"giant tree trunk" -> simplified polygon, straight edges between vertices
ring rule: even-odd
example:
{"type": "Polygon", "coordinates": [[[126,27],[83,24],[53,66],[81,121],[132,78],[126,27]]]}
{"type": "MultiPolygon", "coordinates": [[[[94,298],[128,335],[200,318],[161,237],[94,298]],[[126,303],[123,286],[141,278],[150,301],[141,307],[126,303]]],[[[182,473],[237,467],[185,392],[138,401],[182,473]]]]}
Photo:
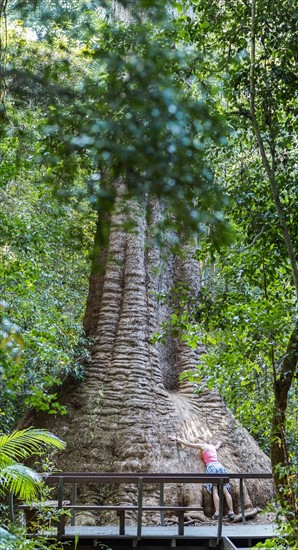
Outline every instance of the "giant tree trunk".
{"type": "MultiPolygon", "coordinates": [[[[169,434],[178,434],[182,437],[200,436],[214,441],[221,439],[224,444],[218,455],[230,472],[270,472],[270,461],[246,430],[239,425],[216,393],[209,391],[195,395],[190,385],[179,382],[179,374],[185,369],[195,368],[201,351],[194,351],[171,338],[165,346],[151,344],[151,338],[161,322],[169,314],[168,307],[157,300],[157,293],[167,292],[179,281],[187,282],[196,293],[200,284],[200,272],[198,263],[192,259],[190,246],[179,259],[151,245],[151,229],[146,220],[156,220],[160,214],[159,207],[131,202],[129,206],[130,216],[136,223],[134,231],[129,233],[124,228],[127,212],[123,207],[124,202],[120,194],[111,218],[109,243],[106,250],[100,252],[101,269],[91,274],[85,321],[87,336],[92,337],[91,358],[86,367],[86,377],[82,382],[66,380],[60,393],[61,400],[67,407],[68,415],[55,417],[29,413],[22,425],[42,426],[52,430],[67,441],[67,449],[57,458],[59,468],[68,471],[88,471],[203,472],[204,466],[194,450],[181,448],[167,438],[169,434]],[[150,208],[151,216],[147,215],[150,208]]],[[[175,502],[203,504],[206,515],[212,514],[212,501],[202,488],[189,486],[170,495],[175,502]]],[[[253,481],[246,484],[246,506],[263,506],[272,495],[270,483],[253,481]]],[[[113,495],[118,501],[133,498],[132,493],[113,495]]],[[[233,485],[233,494],[236,510],[238,505],[238,487],[233,485]]],[[[92,494],[89,498],[100,498],[92,494]]]]}

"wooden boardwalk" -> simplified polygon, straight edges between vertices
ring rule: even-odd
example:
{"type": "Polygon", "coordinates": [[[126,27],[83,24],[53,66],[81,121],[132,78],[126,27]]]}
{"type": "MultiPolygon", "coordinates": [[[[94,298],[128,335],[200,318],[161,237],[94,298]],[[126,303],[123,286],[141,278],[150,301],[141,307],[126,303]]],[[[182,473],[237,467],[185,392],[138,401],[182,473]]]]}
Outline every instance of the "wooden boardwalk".
{"type": "MultiPolygon", "coordinates": [[[[141,538],[175,538],[181,540],[185,538],[217,538],[217,526],[207,524],[198,526],[185,526],[184,535],[178,535],[177,530],[177,526],[143,526],[141,538]]],[[[75,536],[75,534],[86,537],[104,537],[105,539],[118,537],[122,539],[136,537],[137,535],[137,524],[133,525],[127,525],[125,535],[119,535],[118,527],[114,525],[94,527],[90,526],[66,526],[65,531],[65,536],[75,536]]],[[[276,535],[275,527],[271,524],[248,524],[244,525],[240,524],[236,525],[231,524],[229,525],[223,525],[222,535],[234,538],[246,538],[253,537],[270,538],[276,535]]]]}
{"type": "Polygon", "coordinates": [[[94,527],[88,526],[66,526],[62,541],[70,543],[67,548],[71,549],[71,544],[77,535],[78,541],[77,550],[84,550],[101,547],[106,550],[110,548],[114,550],[127,550],[135,548],[146,548],[146,550],[159,550],[169,548],[205,550],[211,548],[230,549],[249,548],[258,542],[263,542],[267,539],[273,538],[276,534],[274,525],[270,524],[227,524],[222,526],[222,539],[218,545],[217,536],[217,526],[208,524],[196,526],[185,526],[184,535],[178,535],[177,526],[143,526],[141,538],[137,534],[137,524],[128,524],[124,535],[119,535],[119,528],[115,525],[110,525],[94,527]]]}
{"type": "MultiPolygon", "coordinates": [[[[247,548],[274,536],[274,526],[247,523],[244,506],[244,495],[243,484],[246,479],[258,479],[270,480],[273,475],[261,473],[232,473],[224,474],[172,473],[58,472],[46,477],[46,484],[56,485],[57,501],[19,505],[17,507],[25,512],[29,536],[34,536],[34,528],[35,514],[41,506],[60,515],[56,531],[56,538],[66,544],[68,549],[86,550],[100,547],[105,550],[125,550],[138,547],[148,550],[162,550],[168,547],[173,548],[203,550],[210,548],[226,549],[247,548]],[[199,504],[165,503],[165,484],[203,484],[207,482],[218,484],[220,501],[218,522],[200,524],[196,526],[185,524],[185,515],[190,511],[204,511],[199,504]],[[116,504],[112,502],[92,503],[78,502],[78,484],[101,484],[135,486],[135,503],[122,503],[116,504]],[[223,516],[223,485],[231,479],[239,479],[240,489],[240,504],[242,524],[226,522],[223,516]],[[86,512],[100,519],[103,512],[113,513],[118,519],[118,525],[108,525],[95,527],[79,525],[79,512],[86,512]],[[159,499],[155,504],[147,503],[144,490],[146,485],[151,487],[155,485],[159,493],[159,499]],[[144,515],[148,513],[159,513],[160,525],[147,525],[144,515]],[[166,525],[166,514],[170,512],[179,519],[176,525],[166,525]],[[71,514],[70,525],[65,525],[63,518],[63,511],[67,511],[71,514]],[[131,522],[135,516],[135,525],[131,522]]],[[[13,519],[14,505],[11,500],[11,516],[13,519]]],[[[49,540],[54,538],[53,534],[45,533],[49,540]]]]}

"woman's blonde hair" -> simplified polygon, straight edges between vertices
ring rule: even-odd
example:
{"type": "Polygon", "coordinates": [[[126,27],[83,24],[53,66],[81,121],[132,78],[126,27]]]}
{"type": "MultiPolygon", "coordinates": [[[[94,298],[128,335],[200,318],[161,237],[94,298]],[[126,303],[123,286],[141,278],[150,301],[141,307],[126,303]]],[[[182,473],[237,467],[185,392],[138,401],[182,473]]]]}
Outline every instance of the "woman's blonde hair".
{"type": "Polygon", "coordinates": [[[196,437],[195,439],[195,443],[204,443],[209,444],[209,441],[205,438],[200,437],[196,437]]]}

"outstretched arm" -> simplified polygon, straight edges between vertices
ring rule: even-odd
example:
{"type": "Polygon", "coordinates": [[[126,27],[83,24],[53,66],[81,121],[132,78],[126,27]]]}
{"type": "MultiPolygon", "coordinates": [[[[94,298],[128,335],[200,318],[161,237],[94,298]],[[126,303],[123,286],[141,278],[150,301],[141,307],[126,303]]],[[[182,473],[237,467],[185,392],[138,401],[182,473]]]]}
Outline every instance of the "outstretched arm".
{"type": "Polygon", "coordinates": [[[204,449],[204,445],[200,443],[196,443],[184,440],[175,436],[169,436],[169,440],[170,439],[173,441],[175,441],[180,444],[185,446],[202,450],[204,449]]]}

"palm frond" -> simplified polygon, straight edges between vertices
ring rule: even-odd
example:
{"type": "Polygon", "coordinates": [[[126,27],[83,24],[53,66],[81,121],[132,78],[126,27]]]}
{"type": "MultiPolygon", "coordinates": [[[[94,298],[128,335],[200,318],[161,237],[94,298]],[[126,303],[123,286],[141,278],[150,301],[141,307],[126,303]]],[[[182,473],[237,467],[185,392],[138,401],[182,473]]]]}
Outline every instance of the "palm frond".
{"type": "Polygon", "coordinates": [[[55,447],[58,449],[64,449],[66,446],[65,442],[50,432],[46,430],[32,428],[28,428],[23,430],[15,431],[10,434],[6,434],[0,435],[0,462],[8,459],[17,461],[18,460],[23,459],[33,454],[38,453],[45,447],[50,446],[55,447]]]}
{"type": "Polygon", "coordinates": [[[31,500],[37,496],[42,484],[42,478],[37,472],[22,464],[14,464],[0,469],[0,492],[5,493],[9,491],[15,496],[23,500],[31,500]]]}
{"type": "Polygon", "coordinates": [[[16,540],[16,537],[4,528],[0,527],[0,543],[4,542],[2,541],[7,541],[12,540],[10,541],[16,540]]]}
{"type": "Polygon", "coordinates": [[[0,469],[4,467],[11,465],[9,464],[14,464],[15,462],[14,460],[6,456],[1,454],[1,450],[0,453],[0,469]]]}

